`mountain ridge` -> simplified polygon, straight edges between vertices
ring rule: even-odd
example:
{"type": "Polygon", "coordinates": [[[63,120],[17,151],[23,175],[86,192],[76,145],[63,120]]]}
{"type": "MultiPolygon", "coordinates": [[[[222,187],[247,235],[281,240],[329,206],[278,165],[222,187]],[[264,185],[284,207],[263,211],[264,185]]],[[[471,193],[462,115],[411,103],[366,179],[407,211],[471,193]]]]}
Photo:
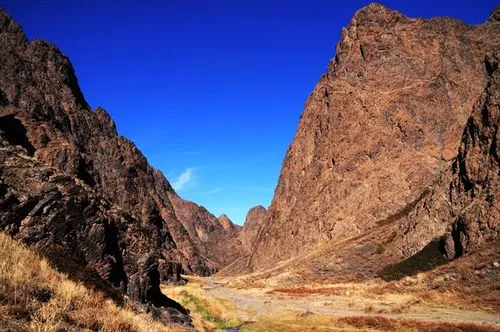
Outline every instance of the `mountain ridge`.
{"type": "MultiPolygon", "coordinates": [[[[434,18],[429,20],[411,18],[378,4],[371,4],[356,12],[347,28],[343,29],[340,42],[326,72],[308,97],[295,137],[286,154],[275,193],[265,221],[260,229],[245,271],[260,270],[321,243],[364,234],[386,220],[393,221],[405,217],[439,179],[439,175],[447,170],[457,154],[463,130],[476,102],[488,84],[486,55],[498,50],[499,44],[498,6],[485,23],[472,26],[451,18],[434,18]]],[[[432,238],[443,235],[444,229],[435,229],[414,242],[412,250],[393,249],[400,260],[422,249],[432,238]]],[[[397,238],[404,236],[402,227],[397,238]]]]}
{"type": "MultiPolygon", "coordinates": [[[[92,110],[85,100],[70,60],[53,44],[38,40],[30,42],[23,33],[22,29],[4,10],[0,10],[0,99],[1,158],[0,177],[1,191],[0,228],[16,239],[35,247],[47,255],[55,265],[79,280],[91,279],[91,284],[107,283],[117,291],[139,302],[166,307],[179,312],[181,321],[189,322],[185,310],[162,294],[159,288],[160,282],[182,282],[180,273],[208,275],[218,270],[224,260],[224,240],[217,249],[203,246],[198,234],[187,231],[186,227],[197,220],[181,220],[181,211],[175,208],[183,202],[161,172],[151,167],[142,153],[132,141],[118,134],[114,121],[102,107],[92,110]],[[79,275],[80,269],[87,271],[88,275],[79,275]]],[[[211,241],[232,236],[216,221],[209,230],[211,241]]],[[[199,205],[186,203],[194,215],[215,217],[199,205]]]]}

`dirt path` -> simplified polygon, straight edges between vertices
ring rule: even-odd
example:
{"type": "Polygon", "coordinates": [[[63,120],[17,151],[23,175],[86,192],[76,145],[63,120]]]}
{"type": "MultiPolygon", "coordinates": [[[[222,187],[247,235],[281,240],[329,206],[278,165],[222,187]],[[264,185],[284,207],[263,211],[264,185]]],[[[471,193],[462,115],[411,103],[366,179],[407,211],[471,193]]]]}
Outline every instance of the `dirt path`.
{"type": "Polygon", "coordinates": [[[306,315],[311,314],[324,314],[342,317],[349,316],[366,316],[373,315],[396,319],[432,321],[437,322],[467,322],[480,324],[484,323],[500,329],[500,316],[495,314],[481,311],[469,311],[450,308],[434,307],[417,302],[408,304],[408,299],[403,296],[385,301],[357,296],[325,295],[292,296],[267,293],[265,289],[237,289],[229,287],[214,278],[209,278],[204,290],[211,296],[218,299],[228,301],[234,304],[236,308],[232,314],[244,321],[257,321],[259,316],[286,311],[295,311],[306,315]],[[399,308],[400,313],[394,308],[399,308]]]}

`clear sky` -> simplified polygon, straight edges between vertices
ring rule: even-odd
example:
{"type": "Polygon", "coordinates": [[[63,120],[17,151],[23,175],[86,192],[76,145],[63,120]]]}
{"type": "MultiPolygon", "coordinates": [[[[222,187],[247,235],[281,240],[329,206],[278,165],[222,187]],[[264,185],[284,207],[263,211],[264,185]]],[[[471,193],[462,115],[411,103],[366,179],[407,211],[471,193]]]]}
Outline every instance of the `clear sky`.
{"type": "MultiPolygon", "coordinates": [[[[237,1],[201,0],[132,1],[90,0],[83,1],[0,0],[0,4],[21,24],[30,39],[43,39],[53,42],[71,59],[87,100],[92,107],[103,106],[115,120],[119,133],[133,140],[155,168],[162,170],[181,196],[204,206],[217,216],[225,212],[235,223],[243,224],[248,208],[260,204],[266,207],[270,204],[285,153],[294,135],[305,100],[319,78],[325,71],[339,38],[341,28],[347,25],[354,12],[370,1],[274,0],[237,1]]],[[[495,0],[435,1],[379,1],[383,4],[414,17],[452,16],[473,24],[483,22],[494,8],[495,0]]]]}

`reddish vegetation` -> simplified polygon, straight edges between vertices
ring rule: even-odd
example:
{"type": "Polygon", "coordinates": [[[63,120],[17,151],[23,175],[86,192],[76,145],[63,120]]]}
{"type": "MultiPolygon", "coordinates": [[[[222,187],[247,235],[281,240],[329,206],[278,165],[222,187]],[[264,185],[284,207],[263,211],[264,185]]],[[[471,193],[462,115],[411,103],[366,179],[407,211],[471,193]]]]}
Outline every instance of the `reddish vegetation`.
{"type": "Polygon", "coordinates": [[[345,295],[345,289],[336,287],[334,288],[319,288],[299,287],[294,288],[276,288],[266,293],[272,294],[276,294],[276,293],[289,295],[294,296],[305,296],[314,294],[327,295],[345,295]]]}
{"type": "Polygon", "coordinates": [[[449,323],[431,322],[415,320],[407,320],[391,319],[379,316],[353,316],[351,317],[344,317],[339,319],[339,322],[345,323],[359,329],[364,329],[368,328],[372,329],[376,329],[384,331],[391,331],[411,329],[417,329],[418,331],[431,332],[494,332],[499,330],[487,325],[481,325],[469,323],[449,323]]]}

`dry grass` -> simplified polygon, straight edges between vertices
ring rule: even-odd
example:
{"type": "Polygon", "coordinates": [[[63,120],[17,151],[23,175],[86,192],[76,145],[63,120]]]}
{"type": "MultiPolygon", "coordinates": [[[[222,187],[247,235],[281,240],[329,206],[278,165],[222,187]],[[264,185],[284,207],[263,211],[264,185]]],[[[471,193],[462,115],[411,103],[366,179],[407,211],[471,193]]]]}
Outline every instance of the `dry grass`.
{"type": "MultiPolygon", "coordinates": [[[[217,299],[203,289],[205,279],[194,279],[185,287],[171,287],[166,291],[168,295],[185,305],[199,318],[195,326],[200,330],[212,330],[238,327],[240,331],[349,331],[354,330],[387,331],[496,331],[495,327],[486,324],[491,321],[492,316],[486,316],[484,325],[475,315],[482,313],[473,311],[454,311],[446,303],[440,311],[439,296],[431,300],[420,297],[419,290],[425,289],[429,291],[427,284],[433,280],[428,274],[424,273],[403,280],[398,283],[394,282],[388,283],[380,280],[362,283],[346,283],[327,286],[314,284],[305,286],[274,288],[270,290],[257,288],[253,289],[236,290],[232,297],[239,308],[223,300],[217,299]],[[238,319],[231,324],[217,325],[220,318],[229,322],[240,313],[255,310],[244,319],[238,319]],[[259,303],[248,305],[244,298],[260,299],[263,305],[259,308],[259,303]],[[373,294],[374,290],[380,290],[384,285],[394,285],[383,294],[373,294]],[[325,311],[317,310],[319,306],[333,309],[325,311]],[[442,315],[450,314],[449,319],[442,321],[442,315]],[[280,301],[289,301],[283,306],[279,306],[280,301]],[[310,309],[303,312],[304,304],[310,309]],[[402,314],[410,314],[406,318],[402,314]]],[[[218,284],[225,284],[227,280],[222,281],[218,279],[218,284]]],[[[231,292],[230,287],[226,291],[231,292]]]]}
{"type": "Polygon", "coordinates": [[[238,327],[242,325],[242,321],[231,314],[235,308],[231,303],[209,296],[203,288],[206,283],[206,279],[193,276],[185,276],[188,281],[187,285],[179,286],[163,286],[161,290],[171,298],[177,301],[190,310],[190,312],[195,328],[200,331],[224,330],[238,327]]]}
{"type": "Polygon", "coordinates": [[[82,329],[87,330],[112,331],[183,331],[182,326],[166,326],[153,320],[148,314],[135,312],[130,308],[118,306],[101,293],[92,291],[81,285],[70,280],[64,275],[54,270],[46,261],[37,254],[14,241],[4,234],[0,233],[0,330],[25,331],[56,331],[82,329]]]}

